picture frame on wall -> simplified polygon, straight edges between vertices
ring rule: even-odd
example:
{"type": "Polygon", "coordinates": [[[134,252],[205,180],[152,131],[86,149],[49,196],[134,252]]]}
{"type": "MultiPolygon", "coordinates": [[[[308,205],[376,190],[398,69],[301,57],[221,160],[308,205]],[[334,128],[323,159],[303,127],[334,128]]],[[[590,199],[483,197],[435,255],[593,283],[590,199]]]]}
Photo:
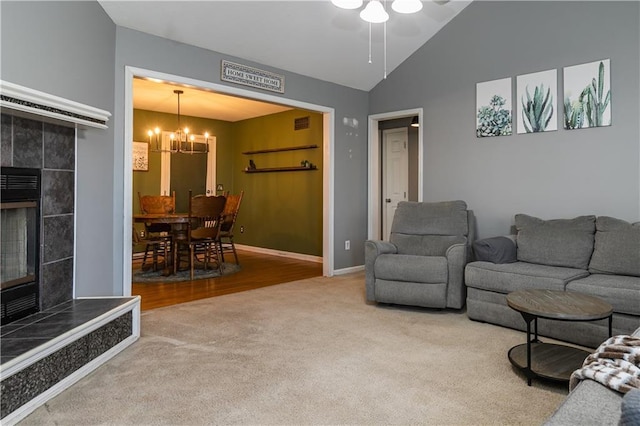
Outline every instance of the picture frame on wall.
{"type": "Polygon", "coordinates": [[[516,109],[517,133],[520,134],[553,131],[557,131],[557,69],[538,72],[520,75],[516,77],[516,92],[517,96],[516,109]]]}
{"type": "Polygon", "coordinates": [[[610,126],[611,120],[610,58],[597,61],[563,68],[564,92],[564,128],[570,130],[584,128],[610,126]]]}
{"type": "Polygon", "coordinates": [[[476,84],[476,136],[479,138],[512,135],[512,98],[511,77],[479,83],[476,84]]]}
{"type": "Polygon", "coordinates": [[[146,142],[137,142],[133,141],[133,154],[132,159],[133,167],[133,171],[149,171],[149,144],[146,142]]]}

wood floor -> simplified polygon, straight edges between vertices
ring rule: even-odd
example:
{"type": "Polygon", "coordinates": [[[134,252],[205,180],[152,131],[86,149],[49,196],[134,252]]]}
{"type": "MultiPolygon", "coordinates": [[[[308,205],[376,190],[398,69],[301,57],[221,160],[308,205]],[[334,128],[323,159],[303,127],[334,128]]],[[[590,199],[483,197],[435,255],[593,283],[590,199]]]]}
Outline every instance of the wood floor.
{"type": "MultiPolygon", "coordinates": [[[[141,295],[141,310],[147,310],[232,293],[239,292],[322,275],[322,264],[318,263],[298,260],[277,256],[273,256],[244,251],[239,251],[238,254],[242,270],[235,274],[215,278],[191,281],[164,283],[132,283],[132,295],[141,295]]],[[[135,269],[140,267],[140,260],[134,260],[133,265],[135,269]]]]}

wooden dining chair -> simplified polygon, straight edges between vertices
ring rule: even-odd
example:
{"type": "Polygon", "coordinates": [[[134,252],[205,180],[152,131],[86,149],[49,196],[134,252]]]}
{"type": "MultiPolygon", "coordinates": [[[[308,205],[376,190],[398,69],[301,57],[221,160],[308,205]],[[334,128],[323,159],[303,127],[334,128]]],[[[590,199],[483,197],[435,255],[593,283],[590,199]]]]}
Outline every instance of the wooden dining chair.
{"type": "MultiPolygon", "coordinates": [[[[195,265],[198,254],[204,254],[204,268],[207,269],[209,264],[213,261],[217,262],[220,273],[222,273],[222,259],[219,251],[217,242],[221,224],[221,216],[225,206],[226,201],[226,197],[222,196],[208,196],[202,195],[192,196],[191,190],[189,193],[189,227],[186,240],[176,240],[177,245],[188,249],[189,253],[190,275],[190,279],[193,280],[195,265]]],[[[179,246],[176,268],[179,266],[180,258],[180,248],[179,246]]]]}
{"type": "Polygon", "coordinates": [[[228,194],[227,199],[222,217],[221,227],[218,239],[218,244],[222,260],[224,263],[224,252],[232,252],[234,256],[236,264],[239,264],[239,260],[233,239],[233,231],[240,207],[241,202],[243,197],[244,191],[242,191],[238,194],[228,194]]]}
{"type": "Polygon", "coordinates": [[[140,244],[145,244],[145,250],[141,266],[142,270],[148,269],[147,260],[150,249],[151,251],[152,259],[151,268],[156,272],[159,268],[159,257],[161,256],[164,263],[167,264],[169,252],[170,241],[166,238],[161,236],[154,236],[147,233],[142,233],[132,225],[132,243],[133,247],[140,244]]]}
{"type": "MultiPolygon", "coordinates": [[[[153,268],[154,272],[158,267],[158,257],[162,254],[166,265],[167,261],[167,253],[171,248],[172,243],[171,224],[155,224],[145,223],[145,234],[142,238],[146,244],[142,267],[145,268],[147,258],[149,250],[152,250],[153,268]]],[[[144,214],[170,214],[175,213],[175,190],[171,195],[142,195],[139,191],[138,193],[140,212],[144,214]]]]}
{"type": "MultiPolygon", "coordinates": [[[[175,213],[176,208],[175,195],[175,191],[173,191],[171,195],[142,195],[138,192],[140,211],[143,214],[168,214],[175,213]]],[[[157,229],[166,229],[166,226],[163,227],[158,225],[165,225],[167,224],[156,224],[153,226],[159,226],[157,229]]]]}

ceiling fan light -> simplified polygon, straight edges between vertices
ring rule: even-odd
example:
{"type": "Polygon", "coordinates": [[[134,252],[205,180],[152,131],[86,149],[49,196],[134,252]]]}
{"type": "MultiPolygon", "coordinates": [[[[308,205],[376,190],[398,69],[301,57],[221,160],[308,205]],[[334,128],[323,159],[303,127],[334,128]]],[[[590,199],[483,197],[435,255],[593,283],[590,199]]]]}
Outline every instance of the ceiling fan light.
{"type": "Polygon", "coordinates": [[[371,0],[367,5],[364,10],[360,11],[360,17],[365,21],[371,23],[382,23],[386,22],[389,18],[388,14],[379,0],[371,0]]]}
{"type": "Polygon", "coordinates": [[[420,11],[423,7],[421,0],[394,0],[392,4],[392,8],[395,12],[407,14],[414,13],[420,11]]]}
{"type": "Polygon", "coordinates": [[[363,2],[363,0],[331,0],[332,4],[333,4],[338,7],[344,9],[356,9],[362,6],[363,2]]]}

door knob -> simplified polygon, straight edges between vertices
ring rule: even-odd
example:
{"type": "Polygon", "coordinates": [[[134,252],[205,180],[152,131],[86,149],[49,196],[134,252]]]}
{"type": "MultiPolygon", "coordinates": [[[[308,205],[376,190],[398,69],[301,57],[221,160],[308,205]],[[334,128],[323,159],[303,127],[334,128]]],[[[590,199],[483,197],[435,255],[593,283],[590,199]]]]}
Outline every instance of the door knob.
{"type": "Polygon", "coordinates": [[[386,204],[387,203],[391,203],[391,199],[390,198],[386,198],[388,199],[385,199],[386,204]]]}

